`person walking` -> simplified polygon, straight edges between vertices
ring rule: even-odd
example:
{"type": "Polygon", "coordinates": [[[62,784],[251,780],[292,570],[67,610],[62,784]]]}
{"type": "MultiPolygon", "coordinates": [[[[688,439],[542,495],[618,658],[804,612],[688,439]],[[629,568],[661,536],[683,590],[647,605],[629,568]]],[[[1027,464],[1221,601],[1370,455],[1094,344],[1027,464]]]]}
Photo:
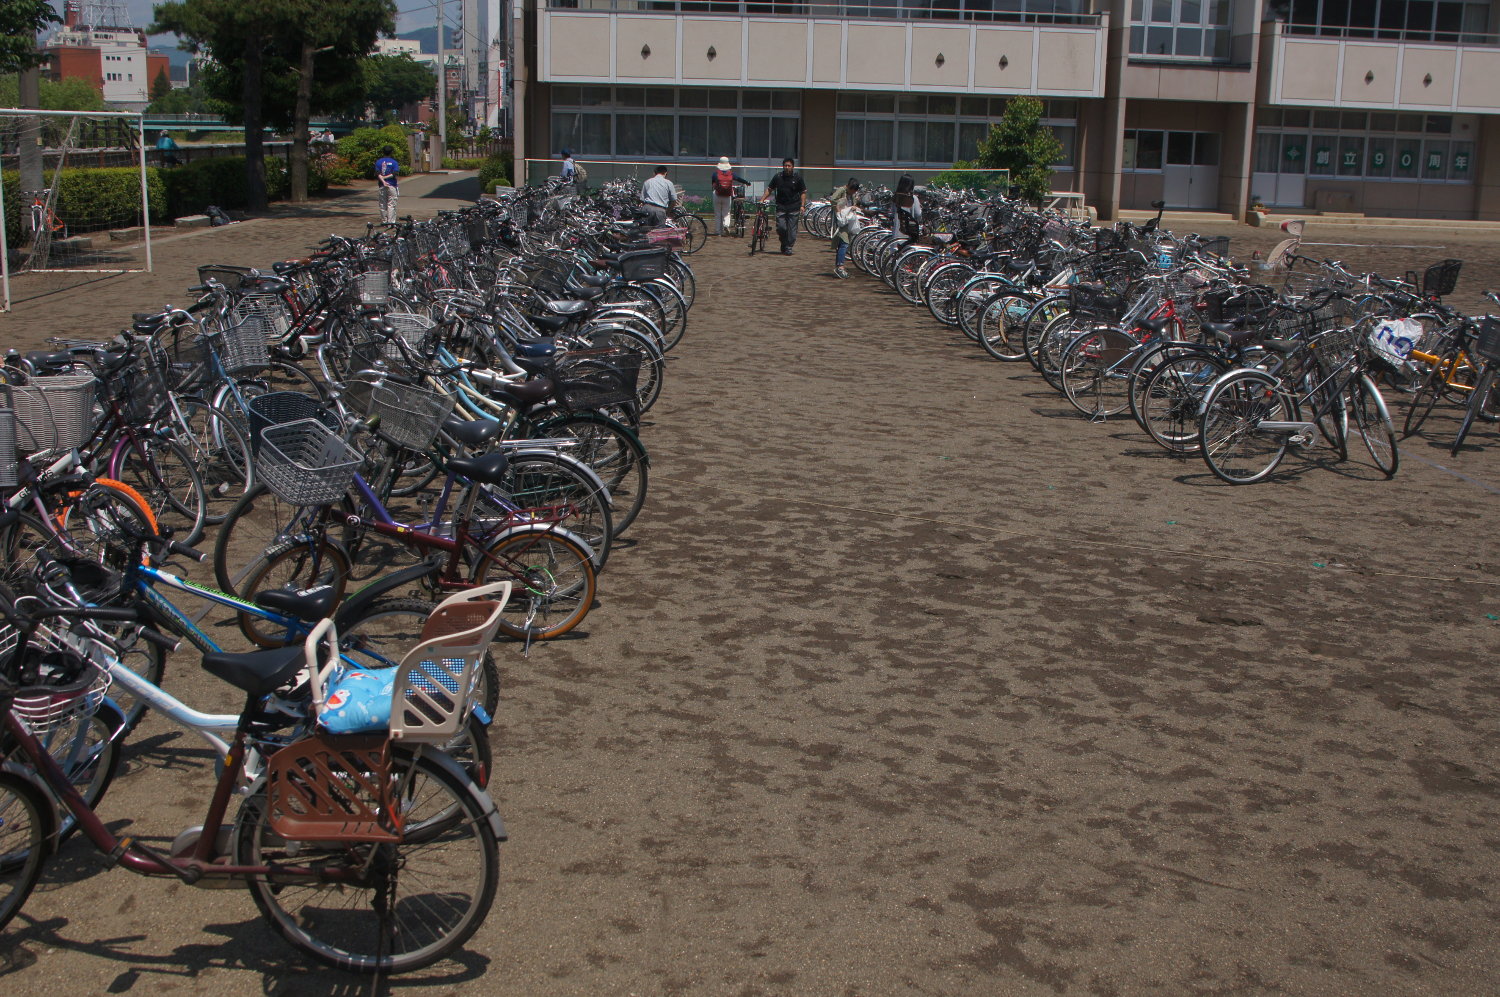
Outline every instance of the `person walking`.
{"type": "Polygon", "coordinates": [[[846,185],[835,190],[829,199],[834,215],[834,240],[836,257],[835,266],[835,276],[841,279],[849,277],[844,264],[853,235],[858,229],[861,215],[857,203],[857,196],[861,185],[856,178],[851,177],[846,185]]]}
{"type": "Polygon", "coordinates": [[[385,224],[394,224],[396,220],[396,206],[399,193],[399,177],[400,164],[394,157],[394,148],[388,145],[381,150],[381,158],[377,159],[374,169],[377,182],[379,186],[381,222],[385,224]]]}
{"type": "Polygon", "coordinates": [[[730,226],[736,184],[748,185],[748,181],[734,173],[729,158],[721,157],[711,178],[714,209],[715,235],[726,236],[730,234],[728,230],[730,226]]]}
{"type": "Polygon", "coordinates": [[[160,153],[162,164],[168,167],[180,166],[180,162],[175,154],[178,148],[177,143],[164,129],[159,135],[156,146],[160,153]]]}
{"type": "Polygon", "coordinates": [[[565,185],[572,187],[576,181],[576,172],[577,168],[571,152],[567,147],[561,150],[562,159],[561,176],[565,185]]]}
{"type": "Polygon", "coordinates": [[[660,227],[666,223],[668,212],[675,200],[675,188],[668,176],[668,166],[658,164],[652,177],[643,182],[640,194],[642,202],[642,210],[651,217],[655,226],[660,227]]]}
{"type": "Polygon", "coordinates": [[[777,220],[777,230],[782,255],[792,255],[802,211],[806,202],[806,185],[801,175],[796,172],[794,161],[790,156],[782,161],[782,170],[769,183],[761,201],[765,203],[774,193],[776,198],[777,220]]]}

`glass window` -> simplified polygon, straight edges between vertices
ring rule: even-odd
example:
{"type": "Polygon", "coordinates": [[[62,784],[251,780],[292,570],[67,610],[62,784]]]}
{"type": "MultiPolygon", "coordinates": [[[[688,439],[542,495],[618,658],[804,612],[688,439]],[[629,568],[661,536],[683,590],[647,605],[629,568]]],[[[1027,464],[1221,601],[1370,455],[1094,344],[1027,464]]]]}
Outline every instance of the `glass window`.
{"type": "Polygon", "coordinates": [[[903,94],[898,97],[896,108],[898,115],[921,115],[927,113],[926,96],[919,94],[903,94]]]}
{"type": "Polygon", "coordinates": [[[636,88],[616,88],[615,95],[616,105],[620,107],[636,108],[645,107],[644,91],[636,88]]]}
{"type": "Polygon", "coordinates": [[[1338,160],[1336,166],[1337,173],[1342,176],[1360,176],[1365,166],[1364,150],[1365,140],[1363,136],[1342,135],[1339,140],[1338,160]]]}
{"type": "Polygon", "coordinates": [[[1340,114],[1336,111],[1316,111],[1313,115],[1313,119],[1312,123],[1315,128],[1334,130],[1338,129],[1340,121],[1340,114]]]}
{"type": "Polygon", "coordinates": [[[645,130],[644,115],[640,114],[621,113],[615,115],[615,156],[638,157],[645,155],[645,130]]]}
{"type": "Polygon", "coordinates": [[[1136,169],[1157,171],[1162,168],[1164,138],[1164,133],[1156,131],[1137,131],[1136,136],[1136,169]]]}
{"type": "Polygon", "coordinates": [[[1227,60],[1229,52],[1229,0],[1147,0],[1132,6],[1132,23],[1129,38],[1131,54],[1160,58],[1227,60]]]}
{"type": "Polygon", "coordinates": [[[799,120],[795,118],[779,117],[771,119],[771,146],[773,158],[779,160],[785,157],[799,158],[798,141],[798,130],[799,120]]]}
{"type": "Polygon", "coordinates": [[[1217,166],[1219,162],[1219,135],[1211,133],[1196,133],[1193,155],[1193,166],[1217,166]]]}
{"type": "Polygon", "coordinates": [[[837,101],[837,112],[846,112],[863,113],[866,109],[864,95],[855,93],[839,93],[837,101]]]}
{"type": "Polygon", "coordinates": [[[678,157],[709,158],[709,150],[707,138],[707,117],[685,115],[678,118],[678,157]]]}
{"type": "Polygon", "coordinates": [[[864,135],[865,121],[858,119],[841,118],[836,121],[835,144],[835,157],[837,161],[854,162],[866,162],[864,151],[864,135]]]}
{"type": "Polygon", "coordinates": [[[1337,156],[1337,143],[1335,135],[1317,134],[1311,137],[1308,153],[1308,172],[1312,175],[1333,175],[1337,156]]]}
{"type": "Polygon", "coordinates": [[[1187,166],[1193,164],[1194,133],[1188,132],[1168,132],[1167,139],[1166,164],[1176,166],[1187,166]]]}
{"type": "Polygon", "coordinates": [[[613,103],[611,87],[585,86],[580,88],[579,102],[580,106],[598,106],[609,105],[613,103]]]}
{"type": "Polygon", "coordinates": [[[1396,131],[1397,115],[1390,113],[1373,113],[1370,117],[1370,130],[1378,132],[1391,132],[1396,131]]]}
{"type": "Polygon", "coordinates": [[[1299,128],[1305,128],[1310,127],[1310,112],[1303,109],[1285,109],[1283,119],[1283,124],[1288,127],[1299,128]]]}
{"type": "Polygon", "coordinates": [[[886,114],[893,113],[895,108],[894,95],[868,95],[866,99],[866,111],[871,114],[886,114]]]}
{"type": "Polygon", "coordinates": [[[963,97],[960,103],[960,113],[966,116],[984,117],[988,116],[988,102],[986,98],[963,97]]]}
{"type": "Polygon", "coordinates": [[[576,86],[554,86],[552,93],[552,102],[554,106],[580,106],[580,99],[581,89],[576,86]]]}
{"type": "Polygon", "coordinates": [[[1394,157],[1391,175],[1395,178],[1414,178],[1420,176],[1421,158],[1421,143],[1419,139],[1401,137],[1396,139],[1394,145],[1394,157]]]}
{"type": "Polygon", "coordinates": [[[1398,117],[1397,130],[1401,132],[1421,132],[1423,128],[1424,120],[1422,115],[1416,114],[1400,114],[1398,117]]]}
{"type": "Polygon", "coordinates": [[[706,108],[708,104],[708,92],[703,90],[683,90],[678,93],[679,106],[683,108],[706,108]]]}
{"type": "Polygon", "coordinates": [[[924,162],[926,149],[925,136],[926,123],[922,121],[900,121],[898,127],[897,159],[904,162],[924,162]]]}
{"type": "Polygon", "coordinates": [[[950,165],[954,162],[955,122],[929,121],[927,125],[926,151],[923,161],[930,164],[950,165]]]}
{"type": "Polygon", "coordinates": [[[1273,173],[1278,171],[1279,134],[1273,132],[1259,131],[1255,135],[1253,172],[1260,173],[1273,173]]]}
{"type": "Polygon", "coordinates": [[[742,159],[770,159],[772,155],[770,148],[770,119],[766,117],[746,117],[741,120],[741,130],[742,134],[741,149],[742,159]]]}
{"type": "Polygon", "coordinates": [[[865,148],[866,162],[893,162],[895,158],[893,141],[894,131],[894,122],[888,121],[871,120],[866,122],[865,137],[865,148]]]}
{"type": "Polygon", "coordinates": [[[1449,175],[1450,179],[1462,181],[1468,181],[1472,179],[1473,165],[1473,148],[1472,143],[1464,142],[1454,142],[1451,146],[1451,153],[1449,175]]]}
{"type": "Polygon", "coordinates": [[[1345,130],[1353,130],[1364,131],[1367,126],[1367,115],[1363,112],[1354,112],[1344,111],[1340,117],[1340,129],[1345,130]]]}
{"type": "Polygon", "coordinates": [[[738,101],[737,94],[731,90],[710,90],[709,95],[709,107],[713,109],[723,109],[734,110],[738,108],[738,101]]]}
{"type": "Polygon", "coordinates": [[[741,95],[742,106],[747,109],[762,109],[769,110],[771,106],[771,96],[769,91],[757,90],[746,90],[741,95]]]}
{"type": "Polygon", "coordinates": [[[670,89],[652,89],[645,92],[645,103],[647,107],[658,108],[670,108],[675,106],[675,92],[670,89]]]}
{"type": "Polygon", "coordinates": [[[1076,135],[1076,128],[1072,126],[1053,126],[1052,131],[1062,146],[1062,150],[1054,164],[1056,168],[1072,170],[1075,159],[1076,135]]]}
{"type": "Polygon", "coordinates": [[[1388,178],[1392,175],[1393,161],[1393,140],[1388,137],[1371,137],[1367,143],[1367,156],[1365,168],[1366,176],[1377,178],[1388,178]]]}
{"type": "Polygon", "coordinates": [[[778,90],[772,92],[772,108],[778,110],[800,110],[800,93],[788,90],[778,90]]]}
{"type": "Polygon", "coordinates": [[[736,159],[738,124],[738,118],[729,116],[710,116],[708,120],[708,150],[709,158],[728,155],[731,159],[736,159]]]}
{"type": "MultiPolygon", "coordinates": [[[[988,134],[990,127],[987,123],[976,123],[964,122],[959,124],[958,143],[957,155],[959,159],[973,159],[977,155],[978,145],[988,134]]],[[[1058,133],[1061,129],[1054,129],[1054,134],[1058,133]]]]}
{"type": "Polygon", "coordinates": [[[1426,132],[1430,134],[1450,134],[1452,130],[1452,118],[1444,115],[1428,115],[1426,119],[1426,132]]]}
{"type": "Polygon", "coordinates": [[[1451,143],[1446,140],[1427,140],[1424,144],[1423,157],[1421,165],[1421,175],[1428,179],[1442,179],[1446,178],[1449,166],[1451,143]]]}
{"type": "Polygon", "coordinates": [[[957,113],[956,101],[953,96],[933,95],[928,98],[928,106],[927,113],[931,115],[941,115],[952,116],[957,113]]]}

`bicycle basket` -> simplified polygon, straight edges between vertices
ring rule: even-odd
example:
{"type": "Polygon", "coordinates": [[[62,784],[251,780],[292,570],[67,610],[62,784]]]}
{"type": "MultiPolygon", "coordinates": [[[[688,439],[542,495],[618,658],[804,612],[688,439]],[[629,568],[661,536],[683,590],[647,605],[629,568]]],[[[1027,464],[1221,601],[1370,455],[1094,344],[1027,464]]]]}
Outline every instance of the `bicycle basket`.
{"type": "Polygon", "coordinates": [[[319,421],[310,418],[264,428],[260,434],[261,444],[255,463],[256,473],[271,491],[290,504],[298,506],[314,506],[332,503],[346,493],[364,457],[319,421]]]}
{"type": "Polygon", "coordinates": [[[234,324],[209,335],[206,340],[217,353],[226,373],[235,374],[261,370],[269,364],[267,322],[261,315],[251,314],[242,316],[232,316],[238,319],[234,324]]]}
{"type": "Polygon", "coordinates": [[[0,664],[5,677],[15,686],[12,712],[36,735],[43,736],[71,718],[94,713],[103,700],[111,682],[109,674],[97,668],[88,660],[70,651],[46,648],[46,628],[38,628],[28,645],[22,647],[20,631],[8,623],[0,623],[0,664]]]}
{"type": "Polygon", "coordinates": [[[671,248],[682,248],[686,243],[688,231],[686,227],[678,227],[669,225],[650,230],[646,234],[646,238],[650,243],[671,248]]]}
{"type": "Polygon", "coordinates": [[[379,418],[379,432],[399,445],[414,450],[424,450],[431,446],[443,422],[453,410],[455,402],[452,396],[419,386],[380,384],[373,388],[370,395],[369,414],[379,418]]]}
{"type": "Polygon", "coordinates": [[[273,753],[267,767],[266,801],[269,826],[274,833],[288,840],[393,842],[401,838],[400,810],[393,798],[393,781],[389,740],[383,735],[319,735],[300,739],[273,753]]]}
{"type": "Polygon", "coordinates": [[[239,291],[244,280],[253,271],[251,267],[236,265],[215,264],[198,266],[197,270],[200,285],[210,280],[216,281],[230,291],[239,291]]]}
{"type": "Polygon", "coordinates": [[[283,299],[275,293],[267,292],[257,292],[244,295],[234,304],[231,313],[237,321],[255,315],[265,322],[265,331],[271,342],[276,342],[283,338],[291,328],[292,318],[289,308],[283,299]]]}
{"type": "Polygon", "coordinates": [[[97,383],[93,375],[61,375],[33,378],[29,385],[11,387],[17,445],[21,451],[29,454],[61,452],[79,447],[88,439],[93,427],[93,414],[97,383]]]}
{"type": "Polygon", "coordinates": [[[17,484],[17,445],[14,412],[8,408],[0,408],[0,488],[11,488],[17,484]]]}
{"type": "Polygon", "coordinates": [[[1484,359],[1491,362],[1500,362],[1500,322],[1494,318],[1486,316],[1480,322],[1476,331],[1475,346],[1475,352],[1484,359]]]}
{"type": "Polygon", "coordinates": [[[559,399],[564,408],[577,411],[633,403],[637,400],[637,387],[641,363],[641,354],[620,350],[571,351],[557,372],[561,390],[559,399]]]}
{"type": "MultiPolygon", "coordinates": [[[[383,316],[384,323],[413,349],[420,349],[424,338],[436,324],[435,320],[423,315],[393,312],[383,316]]],[[[404,358],[397,346],[387,340],[384,353],[386,360],[398,362],[404,358]]]]}
{"type": "Polygon", "coordinates": [[[316,398],[295,391],[280,391],[254,397],[247,401],[248,423],[253,457],[258,457],[261,445],[261,434],[268,427],[308,419],[315,419],[336,434],[343,426],[338,415],[320,404],[316,398]]]}
{"type": "Polygon", "coordinates": [[[358,275],[354,282],[355,289],[361,303],[367,305],[384,305],[388,303],[391,283],[390,271],[384,269],[367,271],[358,275]]]}
{"type": "Polygon", "coordinates": [[[1426,269],[1423,279],[1423,294],[1428,297],[1442,297],[1453,293],[1462,267],[1462,260],[1454,259],[1446,259],[1426,269]]]}
{"type": "Polygon", "coordinates": [[[619,254],[618,263],[621,274],[625,280],[634,281],[652,280],[664,276],[667,254],[667,249],[656,248],[623,252],[619,254]]]}

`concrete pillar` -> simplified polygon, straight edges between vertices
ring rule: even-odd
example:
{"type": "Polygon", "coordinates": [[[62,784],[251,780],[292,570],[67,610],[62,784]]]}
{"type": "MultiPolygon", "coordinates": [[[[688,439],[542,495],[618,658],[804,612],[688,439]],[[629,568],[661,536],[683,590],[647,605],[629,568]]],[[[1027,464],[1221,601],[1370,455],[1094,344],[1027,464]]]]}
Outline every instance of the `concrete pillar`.
{"type": "Polygon", "coordinates": [[[1218,210],[1234,215],[1238,219],[1242,219],[1247,211],[1253,160],[1254,106],[1249,104],[1227,104],[1225,110],[1220,150],[1219,195],[1218,210]]]}
{"type": "MultiPolygon", "coordinates": [[[[526,109],[527,131],[526,156],[532,159],[548,159],[552,154],[550,132],[550,83],[534,81],[530,84],[526,109]]],[[[530,177],[519,158],[514,166],[519,177],[514,180],[517,186],[529,182],[530,177]]],[[[541,176],[545,177],[554,171],[542,171],[541,176]]]]}
{"type": "Polygon", "coordinates": [[[800,126],[800,160],[803,165],[833,167],[835,159],[836,112],[837,92],[832,90],[803,90],[802,95],[802,108],[800,126]]]}
{"type": "Polygon", "coordinates": [[[1500,219],[1500,116],[1487,115],[1480,118],[1475,153],[1474,217],[1479,220],[1495,221],[1500,219]]]}

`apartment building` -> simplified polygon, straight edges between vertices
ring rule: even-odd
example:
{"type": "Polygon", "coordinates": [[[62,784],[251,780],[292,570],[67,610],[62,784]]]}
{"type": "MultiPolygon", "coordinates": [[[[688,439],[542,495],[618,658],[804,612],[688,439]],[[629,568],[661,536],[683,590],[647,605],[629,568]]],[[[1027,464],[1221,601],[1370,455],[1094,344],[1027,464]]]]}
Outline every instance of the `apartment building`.
{"type": "Polygon", "coordinates": [[[158,73],[171,74],[169,56],[148,52],[145,33],[129,25],[113,26],[109,23],[91,23],[84,19],[82,4],[77,0],[68,0],[64,8],[64,23],[49,38],[44,48],[48,58],[46,71],[51,78],[79,77],[90,81],[101,93],[104,100],[125,109],[140,110],[149,102],[151,87],[158,73]]]}
{"type": "Polygon", "coordinates": [[[1500,36],[1500,0],[716,0],[514,0],[511,40],[518,158],[552,158],[564,147],[593,160],[706,162],[725,155],[745,164],[775,164],[783,155],[852,172],[875,167],[940,167],[969,156],[1009,97],[1025,93],[1046,101],[1046,119],[1065,146],[1054,187],[1081,191],[1104,218],[1163,198],[1170,206],[1242,214],[1255,197],[1275,208],[1361,212],[1372,215],[1500,219],[1500,36]]]}

